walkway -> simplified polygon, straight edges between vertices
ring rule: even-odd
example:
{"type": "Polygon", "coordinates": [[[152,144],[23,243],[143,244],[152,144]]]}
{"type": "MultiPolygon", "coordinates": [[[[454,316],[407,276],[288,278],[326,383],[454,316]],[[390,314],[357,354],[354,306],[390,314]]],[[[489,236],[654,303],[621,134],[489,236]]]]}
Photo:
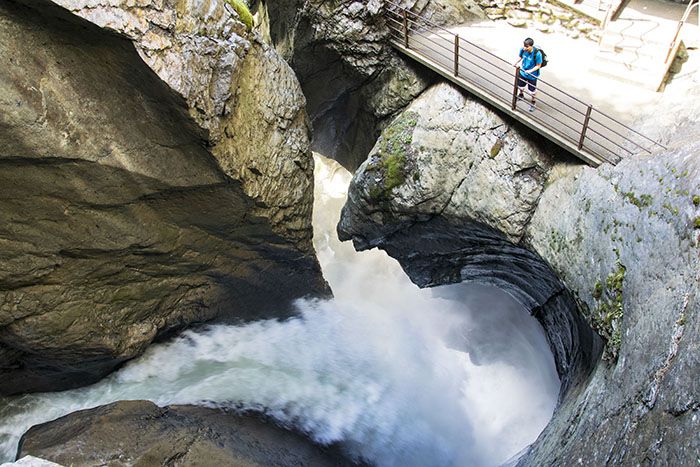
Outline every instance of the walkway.
{"type": "MultiPolygon", "coordinates": [[[[607,22],[600,43],[600,51],[596,58],[593,71],[622,81],[656,91],[663,90],[666,76],[681,43],[680,39],[676,40],[680,20],[685,16],[687,6],[683,4],[644,0],[631,0],[617,20],[607,22]]],[[[686,21],[681,31],[681,36],[687,46],[695,45],[697,38],[697,6],[691,9],[691,15],[686,21]]]]}
{"type": "Polygon", "coordinates": [[[435,71],[476,96],[541,134],[592,166],[597,166],[605,162],[615,164],[623,157],[640,153],[650,153],[661,148],[659,144],[641,135],[612,117],[541,79],[538,86],[538,107],[533,113],[528,112],[529,103],[514,99],[515,69],[512,64],[518,57],[512,57],[512,61],[506,61],[477,45],[462,39],[450,32],[390,2],[391,10],[387,11],[387,23],[392,33],[391,43],[400,52],[435,71]]]}

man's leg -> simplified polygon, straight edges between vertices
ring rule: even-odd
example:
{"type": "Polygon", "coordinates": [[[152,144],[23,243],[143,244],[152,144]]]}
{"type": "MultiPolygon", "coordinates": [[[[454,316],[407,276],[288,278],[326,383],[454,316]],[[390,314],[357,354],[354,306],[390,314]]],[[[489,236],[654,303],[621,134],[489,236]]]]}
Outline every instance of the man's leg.
{"type": "Polygon", "coordinates": [[[523,77],[519,75],[518,78],[518,83],[517,85],[519,90],[518,94],[518,98],[524,99],[524,93],[526,85],[526,81],[523,77]]]}
{"type": "Polygon", "coordinates": [[[529,93],[531,96],[531,104],[529,110],[531,112],[535,111],[536,101],[536,91],[537,79],[533,78],[528,80],[528,89],[529,93]]]}

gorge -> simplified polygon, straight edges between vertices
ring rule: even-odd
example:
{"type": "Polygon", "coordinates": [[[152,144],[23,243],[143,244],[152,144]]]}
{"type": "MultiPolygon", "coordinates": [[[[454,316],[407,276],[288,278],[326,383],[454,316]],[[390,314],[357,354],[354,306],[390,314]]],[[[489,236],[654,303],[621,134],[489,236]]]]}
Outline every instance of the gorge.
{"type": "MultiPolygon", "coordinates": [[[[382,17],[383,2],[261,1],[251,6],[257,23],[251,32],[230,5],[220,1],[14,0],[0,4],[1,205],[0,250],[0,438],[3,462],[29,454],[64,464],[171,465],[247,462],[251,465],[500,465],[694,464],[700,459],[697,296],[700,279],[700,170],[697,159],[700,113],[686,102],[700,95],[697,79],[638,121],[637,128],[663,140],[670,149],[594,169],[580,165],[561,150],[391,51],[382,17]],[[311,153],[312,149],[339,162],[354,174],[341,212],[350,173],[311,153]],[[400,184],[389,180],[392,163],[401,170],[400,184]]],[[[407,5],[439,22],[459,24],[485,16],[474,2],[456,1],[410,1],[407,5]]]]}
{"type": "MultiPolygon", "coordinates": [[[[319,260],[336,297],[331,301],[302,300],[296,304],[300,317],[284,321],[259,321],[243,326],[214,326],[197,331],[189,331],[176,340],[150,347],[145,355],[94,386],[56,394],[50,393],[11,399],[1,414],[4,421],[0,433],[6,455],[12,451],[20,435],[29,427],[76,410],[121,400],[148,399],[159,405],[202,404],[241,410],[264,409],[265,414],[283,425],[298,428],[320,443],[339,443],[352,457],[380,465],[409,465],[446,464],[495,465],[507,460],[535,439],[550,417],[558,396],[558,378],[544,335],[535,321],[507,296],[488,289],[461,285],[420,290],[407,279],[396,263],[380,252],[356,253],[349,244],[340,244],[334,233],[350,175],[318,159],[315,234],[319,260]],[[492,335],[509,340],[507,349],[492,335]]],[[[20,449],[42,457],[50,452],[58,462],[95,463],[96,457],[63,457],[51,451],[51,440],[60,435],[50,424],[42,435],[30,435],[20,449]]]]}

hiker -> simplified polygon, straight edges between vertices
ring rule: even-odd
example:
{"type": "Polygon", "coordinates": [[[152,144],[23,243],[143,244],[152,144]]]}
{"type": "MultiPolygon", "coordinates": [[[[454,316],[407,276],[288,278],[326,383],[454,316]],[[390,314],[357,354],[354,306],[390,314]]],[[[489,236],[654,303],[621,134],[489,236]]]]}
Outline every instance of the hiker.
{"type": "Polygon", "coordinates": [[[531,97],[531,104],[528,111],[532,112],[535,110],[536,98],[536,92],[537,80],[540,74],[540,69],[543,65],[543,61],[542,52],[538,49],[534,47],[534,40],[531,38],[526,38],[523,43],[523,47],[519,50],[519,59],[513,66],[521,65],[517,83],[519,90],[518,97],[524,99],[524,93],[526,88],[531,97]]]}

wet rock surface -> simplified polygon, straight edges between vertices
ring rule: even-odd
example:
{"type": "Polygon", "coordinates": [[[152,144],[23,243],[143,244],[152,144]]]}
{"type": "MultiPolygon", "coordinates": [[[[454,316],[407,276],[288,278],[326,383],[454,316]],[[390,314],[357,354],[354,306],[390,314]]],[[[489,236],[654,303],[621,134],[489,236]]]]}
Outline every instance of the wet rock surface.
{"type": "Polygon", "coordinates": [[[64,389],[92,383],[124,361],[140,354],[152,340],[193,323],[215,319],[229,321],[289,315],[289,300],[308,294],[328,293],[316,260],[275,232],[267,219],[253,215],[257,204],[244,193],[240,183],[227,177],[205,145],[205,135],[188,114],[188,106],[144,64],[129,41],[107,32],[47,2],[30,0],[0,4],[0,61],[0,167],[0,374],[5,381],[0,390],[3,394],[64,389]]]}
{"type": "Polygon", "coordinates": [[[239,415],[218,409],[190,406],[170,406],[161,408],[148,401],[125,401],[73,413],[51,422],[33,427],[23,436],[17,457],[30,454],[66,465],[82,466],[93,465],[126,466],[131,465],[213,465],[258,466],[334,466],[355,465],[344,459],[338,449],[326,449],[313,444],[301,435],[266,422],[254,415],[239,415]],[[88,451],[83,446],[91,446],[88,451]]]}

